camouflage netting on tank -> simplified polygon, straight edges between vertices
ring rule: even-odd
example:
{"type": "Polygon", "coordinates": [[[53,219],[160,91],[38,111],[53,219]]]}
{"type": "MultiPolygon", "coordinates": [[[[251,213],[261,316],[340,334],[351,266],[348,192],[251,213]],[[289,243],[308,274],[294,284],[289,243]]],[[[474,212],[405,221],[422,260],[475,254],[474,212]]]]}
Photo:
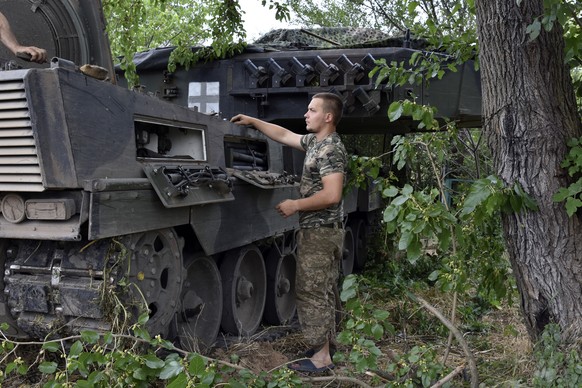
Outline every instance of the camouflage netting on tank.
{"type": "Polygon", "coordinates": [[[312,48],[316,49],[335,48],[378,47],[392,47],[403,46],[404,41],[404,37],[392,37],[382,31],[366,28],[326,27],[327,28],[299,29],[279,29],[270,31],[254,42],[253,45],[277,48],[312,48]]]}
{"type": "MultiPolygon", "coordinates": [[[[244,49],[247,53],[261,53],[274,51],[311,50],[320,49],[386,47],[409,47],[415,49],[422,49],[426,48],[426,42],[420,39],[401,37],[392,37],[381,31],[367,28],[329,27],[328,28],[296,29],[278,29],[270,31],[244,49]]],[[[164,47],[137,53],[134,57],[134,61],[139,71],[167,68],[169,57],[175,47],[164,47]]],[[[116,65],[116,72],[121,73],[120,67],[116,65]]],[[[200,48],[192,47],[195,52],[200,48]]]]}

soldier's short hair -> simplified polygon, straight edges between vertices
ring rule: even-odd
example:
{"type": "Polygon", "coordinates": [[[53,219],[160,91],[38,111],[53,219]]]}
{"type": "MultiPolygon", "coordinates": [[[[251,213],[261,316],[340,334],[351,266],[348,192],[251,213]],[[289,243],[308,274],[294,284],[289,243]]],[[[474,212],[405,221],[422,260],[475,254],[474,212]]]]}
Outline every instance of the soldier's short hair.
{"type": "Polygon", "coordinates": [[[342,117],[343,109],[343,100],[336,94],[328,92],[322,92],[314,95],[312,99],[318,98],[323,100],[323,108],[324,112],[332,114],[333,118],[333,125],[337,126],[342,117]]]}

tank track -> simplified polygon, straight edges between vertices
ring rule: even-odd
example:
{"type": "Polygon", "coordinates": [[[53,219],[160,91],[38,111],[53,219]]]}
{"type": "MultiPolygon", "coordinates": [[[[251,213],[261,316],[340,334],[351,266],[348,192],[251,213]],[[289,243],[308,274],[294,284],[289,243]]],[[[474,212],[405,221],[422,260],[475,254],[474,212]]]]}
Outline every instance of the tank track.
{"type": "Polygon", "coordinates": [[[5,289],[5,300],[11,316],[15,319],[18,329],[33,338],[44,338],[48,336],[74,333],[81,329],[109,330],[111,325],[107,321],[104,295],[104,291],[117,277],[116,268],[113,264],[118,260],[119,252],[113,250],[111,240],[102,240],[91,243],[19,240],[13,240],[6,246],[4,279],[5,289]],[[112,272],[106,274],[106,268],[113,268],[112,272]]]}

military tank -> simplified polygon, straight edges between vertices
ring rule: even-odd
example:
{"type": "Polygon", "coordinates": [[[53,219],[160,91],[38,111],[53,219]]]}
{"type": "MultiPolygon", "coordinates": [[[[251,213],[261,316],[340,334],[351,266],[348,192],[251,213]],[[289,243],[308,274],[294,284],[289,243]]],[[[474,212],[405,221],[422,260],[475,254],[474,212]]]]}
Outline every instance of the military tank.
{"type": "MultiPolygon", "coordinates": [[[[373,58],[407,59],[416,49],[366,44],[361,47],[318,47],[307,45],[264,44],[252,46],[238,56],[168,73],[166,64],[170,48],[138,54],[135,59],[143,86],[138,91],[126,89],[113,68],[100,2],[7,0],[0,2],[0,9],[12,22],[20,43],[45,47],[52,58],[48,65],[31,65],[2,50],[0,56],[5,59],[0,78],[0,267],[5,270],[0,282],[0,321],[9,324],[8,336],[44,338],[85,329],[113,330],[126,318],[133,322],[143,310],[150,314],[146,326],[150,333],[177,338],[192,349],[212,345],[220,331],[235,335],[251,335],[261,324],[280,325],[294,318],[295,233],[298,228],[298,217],[280,218],[274,207],[283,199],[299,197],[297,183],[303,155],[270,140],[253,129],[232,125],[227,119],[236,113],[247,113],[301,131],[302,115],[312,94],[330,90],[343,96],[347,109],[339,132],[363,134],[407,132],[413,125],[388,123],[386,105],[412,92],[404,88],[375,87],[367,74],[373,58]],[[82,70],[85,63],[108,69],[109,79],[97,79],[82,70]]],[[[469,67],[431,84],[429,90],[416,90],[415,94],[442,107],[441,113],[471,125],[480,118],[479,82],[474,72],[469,67]]],[[[346,196],[346,234],[342,272],[348,273],[365,262],[365,241],[371,215],[382,207],[379,195],[372,190],[351,190],[346,196]]]]}

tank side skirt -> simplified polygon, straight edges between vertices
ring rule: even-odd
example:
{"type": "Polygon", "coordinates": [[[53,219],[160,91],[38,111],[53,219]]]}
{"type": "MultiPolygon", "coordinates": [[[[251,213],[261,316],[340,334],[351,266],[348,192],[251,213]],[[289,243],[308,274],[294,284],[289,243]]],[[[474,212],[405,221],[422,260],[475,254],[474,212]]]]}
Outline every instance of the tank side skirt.
{"type": "Polygon", "coordinates": [[[233,189],[236,201],[191,207],[191,224],[206,254],[211,255],[234,248],[241,247],[250,243],[286,232],[298,228],[298,219],[297,215],[287,218],[281,217],[274,207],[282,201],[289,198],[298,198],[298,190],[294,187],[289,187],[269,189],[262,189],[247,183],[237,183],[233,189]]]}
{"type": "Polygon", "coordinates": [[[153,230],[180,225],[189,224],[189,212],[180,208],[168,209],[163,206],[154,190],[133,190],[131,191],[120,191],[98,192],[91,193],[89,227],[89,236],[90,240],[153,230]]]}

